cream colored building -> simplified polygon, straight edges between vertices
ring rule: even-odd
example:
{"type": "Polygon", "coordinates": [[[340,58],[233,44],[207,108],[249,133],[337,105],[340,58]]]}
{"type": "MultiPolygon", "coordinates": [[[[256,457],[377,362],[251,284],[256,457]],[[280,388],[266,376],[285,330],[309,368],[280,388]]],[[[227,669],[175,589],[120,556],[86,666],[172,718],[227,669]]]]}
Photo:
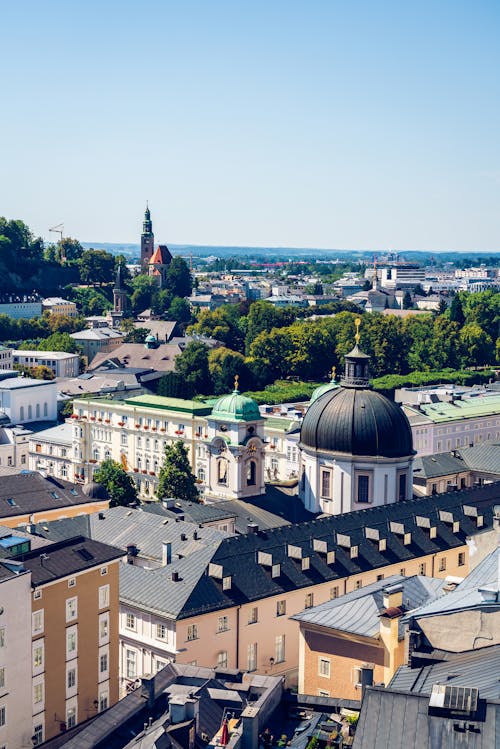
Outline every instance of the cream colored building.
{"type": "Polygon", "coordinates": [[[58,297],[45,298],[42,303],[42,312],[48,312],[53,315],[63,315],[72,318],[77,317],[77,308],[75,303],[58,297]]]}
{"type": "MultiPolygon", "coordinates": [[[[141,495],[146,498],[154,497],[166,445],[180,439],[187,448],[193,472],[197,478],[201,495],[208,498],[223,499],[243,498],[264,493],[264,421],[255,402],[235,390],[232,394],[221,397],[213,407],[200,402],[146,395],[119,401],[102,399],[74,400],[74,412],[70,420],[73,431],[72,449],[68,458],[67,475],[79,481],[88,481],[104,459],[115,459],[133,476],[141,495]]],[[[56,439],[51,434],[49,440],[56,439]]]]}

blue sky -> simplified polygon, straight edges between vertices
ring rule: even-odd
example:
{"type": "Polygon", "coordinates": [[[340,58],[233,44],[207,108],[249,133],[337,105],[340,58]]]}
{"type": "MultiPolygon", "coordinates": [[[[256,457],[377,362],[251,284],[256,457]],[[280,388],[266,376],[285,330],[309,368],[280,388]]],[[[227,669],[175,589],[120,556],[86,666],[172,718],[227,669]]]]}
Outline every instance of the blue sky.
{"type": "Polygon", "coordinates": [[[157,240],[175,243],[318,247],[363,249],[500,250],[499,200],[500,196],[500,3],[496,0],[437,0],[416,2],[380,0],[268,0],[196,1],[186,0],[20,0],[2,3],[0,158],[0,215],[24,219],[36,232],[48,237],[47,228],[64,220],[66,233],[84,241],[137,242],[145,203],[149,199],[157,240]]]}

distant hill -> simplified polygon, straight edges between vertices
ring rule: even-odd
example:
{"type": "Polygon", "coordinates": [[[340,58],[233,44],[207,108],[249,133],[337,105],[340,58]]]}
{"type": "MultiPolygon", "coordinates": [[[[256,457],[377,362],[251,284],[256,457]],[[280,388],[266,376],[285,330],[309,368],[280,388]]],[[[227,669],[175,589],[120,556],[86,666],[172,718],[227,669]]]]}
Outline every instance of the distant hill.
{"type": "MultiPolygon", "coordinates": [[[[291,260],[333,259],[338,258],[347,259],[357,259],[367,262],[372,262],[374,254],[380,255],[387,251],[381,250],[377,253],[372,251],[360,250],[272,247],[189,245],[168,244],[170,249],[175,255],[206,257],[234,257],[259,258],[263,256],[277,260],[291,260]]],[[[82,246],[86,248],[103,249],[113,254],[122,254],[131,259],[140,259],[140,244],[134,243],[81,242],[82,246]]],[[[399,253],[399,259],[427,263],[435,256],[439,256],[439,262],[456,261],[457,251],[451,250],[442,250],[434,252],[415,250],[409,250],[399,253]]],[[[492,251],[474,251],[468,252],[460,251],[460,258],[477,257],[478,261],[484,261],[486,255],[497,258],[500,253],[492,251]]]]}

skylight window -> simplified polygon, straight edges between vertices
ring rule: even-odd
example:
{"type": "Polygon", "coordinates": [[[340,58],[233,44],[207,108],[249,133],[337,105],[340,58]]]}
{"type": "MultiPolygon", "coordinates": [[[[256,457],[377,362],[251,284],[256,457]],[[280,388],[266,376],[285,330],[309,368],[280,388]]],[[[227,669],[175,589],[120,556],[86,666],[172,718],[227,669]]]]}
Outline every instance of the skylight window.
{"type": "Polygon", "coordinates": [[[13,507],[17,506],[15,500],[12,498],[7,498],[6,501],[9,506],[13,507]]]}

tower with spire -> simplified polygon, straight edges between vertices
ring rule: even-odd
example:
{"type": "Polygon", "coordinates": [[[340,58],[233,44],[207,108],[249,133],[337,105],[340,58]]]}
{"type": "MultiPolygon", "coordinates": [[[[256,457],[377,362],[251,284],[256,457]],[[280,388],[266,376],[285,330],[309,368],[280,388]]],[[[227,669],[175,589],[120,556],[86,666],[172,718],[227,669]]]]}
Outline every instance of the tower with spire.
{"type": "Polygon", "coordinates": [[[121,262],[117,268],[115,282],[113,290],[113,310],[111,314],[113,327],[119,327],[127,307],[127,292],[123,283],[123,268],[121,262]]]}
{"type": "Polygon", "coordinates": [[[154,248],[154,236],[150,212],[148,204],[147,204],[144,216],[143,227],[141,237],[141,269],[143,272],[147,272],[149,262],[153,254],[154,248]]]}

